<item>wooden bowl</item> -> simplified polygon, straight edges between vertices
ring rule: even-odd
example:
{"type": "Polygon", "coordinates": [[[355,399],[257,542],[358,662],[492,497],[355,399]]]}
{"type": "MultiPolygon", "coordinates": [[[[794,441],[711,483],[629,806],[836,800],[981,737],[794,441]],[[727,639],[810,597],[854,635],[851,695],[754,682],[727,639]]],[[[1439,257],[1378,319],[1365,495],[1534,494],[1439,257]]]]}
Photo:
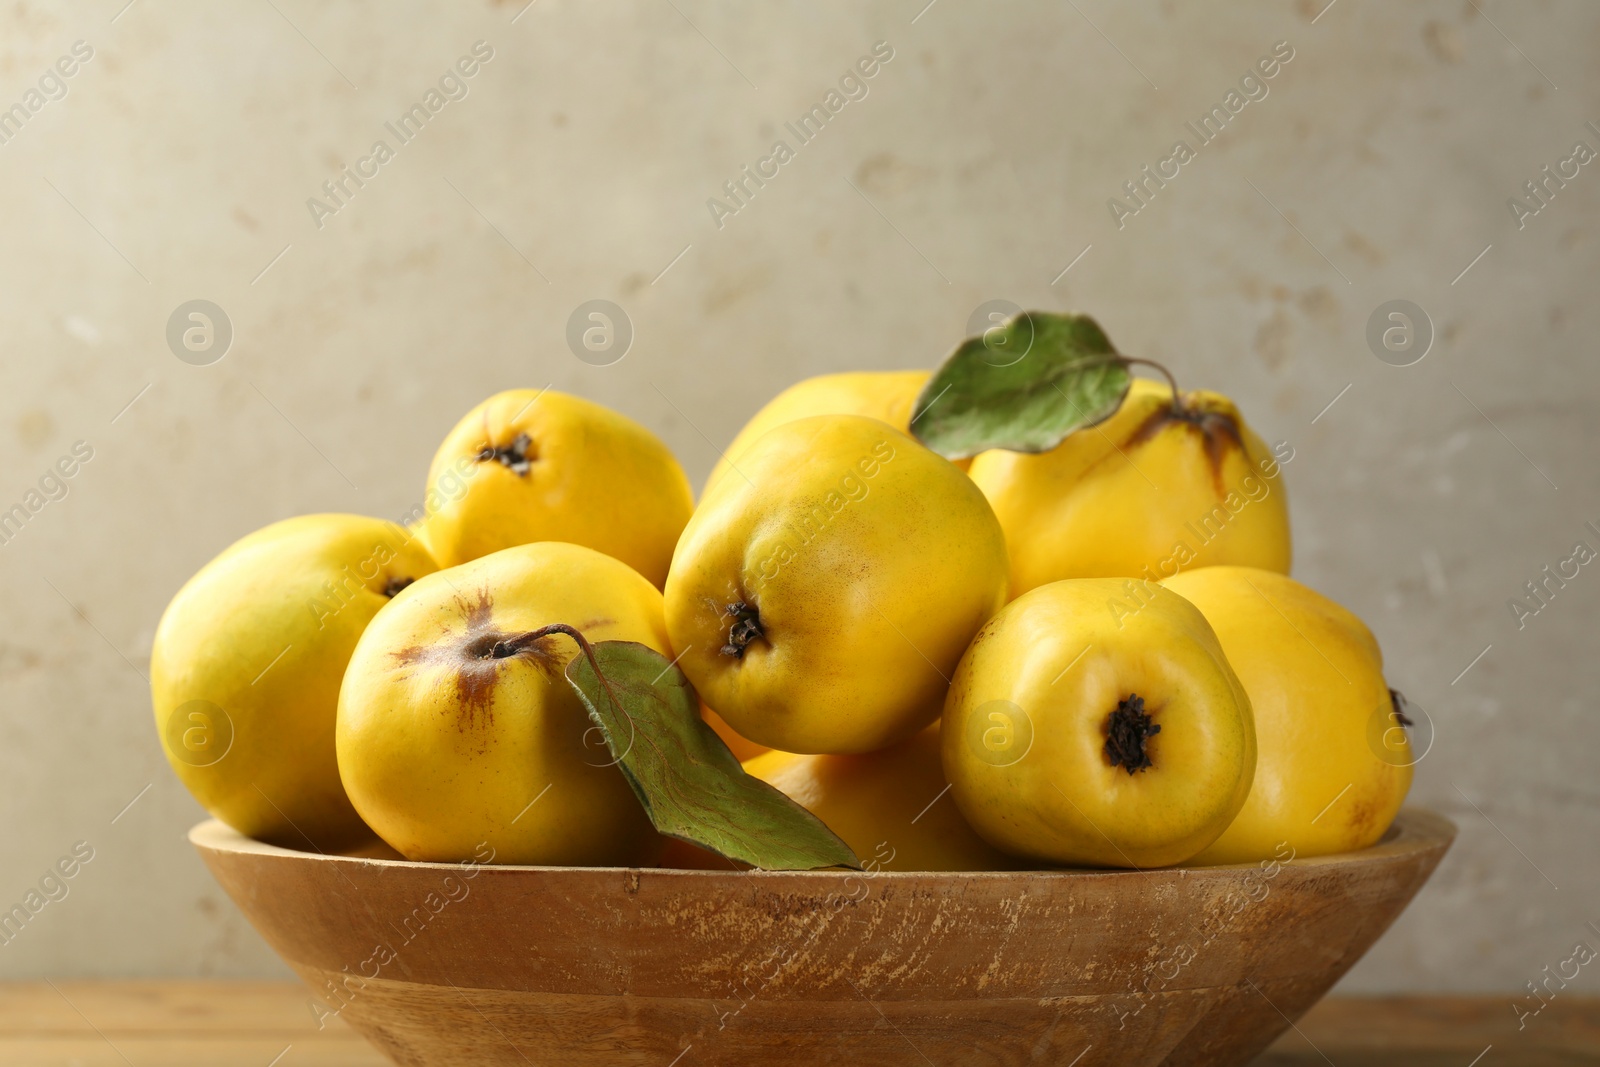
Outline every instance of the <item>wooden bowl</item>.
{"type": "Polygon", "coordinates": [[[308,1011],[341,1016],[400,1064],[422,1067],[722,1064],[767,1067],[834,1063],[903,1064],[1220,1065],[1246,1063],[1328,990],[1389,926],[1433,871],[1456,833],[1450,821],[1426,811],[1406,810],[1380,844],[1360,852],[1263,865],[1119,872],[1063,871],[968,873],[733,872],[616,868],[477,867],[301,853],[252,841],[211,820],[189,834],[214,875],[258,930],[311,987],[308,1011]]]}

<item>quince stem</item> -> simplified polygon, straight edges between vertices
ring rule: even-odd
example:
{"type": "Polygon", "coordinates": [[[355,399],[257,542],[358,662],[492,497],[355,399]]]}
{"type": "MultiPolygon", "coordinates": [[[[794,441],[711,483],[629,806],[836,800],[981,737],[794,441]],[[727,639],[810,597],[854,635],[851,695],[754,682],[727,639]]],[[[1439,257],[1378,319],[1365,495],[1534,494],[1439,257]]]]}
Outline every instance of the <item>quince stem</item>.
{"type": "Polygon", "coordinates": [[[530,648],[541,639],[558,633],[566,635],[575,641],[615,706],[627,717],[628,712],[609,680],[601,669],[591,645],[578,629],[563,623],[553,623],[536,629],[505,637],[492,646],[485,658],[502,659],[517,655],[530,648]]]}
{"type": "Polygon", "coordinates": [[[1123,355],[1117,354],[1124,363],[1148,366],[1158,370],[1166,379],[1171,389],[1172,397],[1172,410],[1175,415],[1182,416],[1187,415],[1187,410],[1183,403],[1180,391],[1171,372],[1161,363],[1148,359],[1123,355]]]}

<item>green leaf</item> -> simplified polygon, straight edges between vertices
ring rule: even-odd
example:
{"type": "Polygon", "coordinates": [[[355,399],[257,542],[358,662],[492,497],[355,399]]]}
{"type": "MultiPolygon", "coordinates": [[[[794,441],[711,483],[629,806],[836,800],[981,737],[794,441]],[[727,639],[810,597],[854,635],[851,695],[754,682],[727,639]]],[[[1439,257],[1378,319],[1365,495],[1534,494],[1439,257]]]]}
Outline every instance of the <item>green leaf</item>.
{"type": "Polygon", "coordinates": [[[912,431],[928,448],[950,459],[968,458],[993,447],[1031,454],[1051,450],[1076,429],[1096,425],[1117,411],[1131,384],[1129,367],[1094,320],[1087,316],[1024,311],[978,336],[963,340],[930,378],[916,402],[912,431]]]}
{"type": "Polygon", "coordinates": [[[658,831],[763,869],[801,870],[838,866],[860,869],[856,854],[820,820],[776,788],[747,774],[714,730],[701,719],[695,693],[680,670],[658,652],[635,642],[607,641],[591,646],[600,674],[583,653],[571,658],[565,675],[605,736],[609,749],[658,831]]]}

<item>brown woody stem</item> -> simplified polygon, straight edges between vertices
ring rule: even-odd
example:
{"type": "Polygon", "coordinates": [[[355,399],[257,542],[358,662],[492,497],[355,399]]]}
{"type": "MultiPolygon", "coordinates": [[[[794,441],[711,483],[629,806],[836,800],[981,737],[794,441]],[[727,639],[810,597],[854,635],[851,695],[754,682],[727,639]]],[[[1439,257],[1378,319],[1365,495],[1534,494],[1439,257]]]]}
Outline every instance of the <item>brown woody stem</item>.
{"type": "Polygon", "coordinates": [[[501,659],[516,655],[531,647],[542,638],[558,633],[566,635],[575,641],[615,705],[619,708],[624,707],[605,675],[600,668],[591,645],[576,627],[561,623],[556,623],[507,637],[495,643],[488,651],[486,658],[501,659]]]}
{"type": "Polygon", "coordinates": [[[1166,378],[1171,390],[1173,411],[1181,416],[1186,410],[1183,404],[1180,391],[1172,374],[1163,364],[1149,359],[1119,355],[1119,357],[1124,363],[1151,367],[1157,370],[1166,378]]]}

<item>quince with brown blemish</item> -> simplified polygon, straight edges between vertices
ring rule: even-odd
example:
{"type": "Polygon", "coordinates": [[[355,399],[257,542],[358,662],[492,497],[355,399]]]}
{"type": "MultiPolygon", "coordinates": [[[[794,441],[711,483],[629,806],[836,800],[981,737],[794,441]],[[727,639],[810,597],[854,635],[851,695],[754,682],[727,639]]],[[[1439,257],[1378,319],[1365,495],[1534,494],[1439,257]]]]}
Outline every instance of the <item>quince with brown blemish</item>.
{"type": "Polygon", "coordinates": [[[357,811],[384,840],[409,859],[457,862],[479,854],[480,845],[493,850],[494,862],[567,865],[627,865],[650,862],[661,840],[563,672],[579,646],[560,632],[525,641],[530,632],[555,623],[574,627],[591,643],[632,640],[670,657],[659,592],[639,574],[616,559],[577,545],[548,542],[509,548],[416,582],[378,613],[352,655],[339,698],[337,743],[339,773],[357,811]]]}
{"type": "Polygon", "coordinates": [[[1050,451],[1030,453],[991,449],[974,458],[969,474],[988,499],[1007,535],[1013,597],[1051,581],[1088,577],[1141,577],[1153,581],[1195,567],[1235,564],[1288,573],[1292,552],[1282,459],[1248,426],[1230,399],[1209,391],[1177,392],[1165,382],[1135,378],[1119,409],[1104,422],[1076,430],[1050,451]]]}

